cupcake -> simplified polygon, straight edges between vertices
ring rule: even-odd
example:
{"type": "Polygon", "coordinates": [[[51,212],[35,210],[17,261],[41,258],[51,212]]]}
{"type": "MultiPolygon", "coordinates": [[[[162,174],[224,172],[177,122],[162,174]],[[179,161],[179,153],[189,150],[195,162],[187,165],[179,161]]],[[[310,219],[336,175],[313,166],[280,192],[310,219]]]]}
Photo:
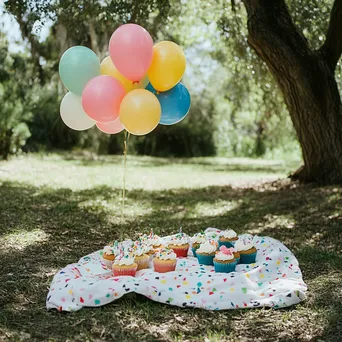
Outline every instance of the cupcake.
{"type": "Polygon", "coordinates": [[[237,262],[230,248],[228,248],[225,246],[221,246],[218,252],[217,251],[213,261],[214,265],[215,272],[224,273],[234,272],[237,264],[237,262]]]}
{"type": "Polygon", "coordinates": [[[203,233],[197,233],[191,238],[192,244],[192,248],[193,256],[196,257],[196,251],[200,246],[200,244],[205,242],[207,239],[205,234],[203,233]]]}
{"type": "Polygon", "coordinates": [[[230,247],[234,247],[234,244],[237,239],[238,241],[238,238],[236,232],[233,230],[224,230],[226,231],[221,231],[219,237],[219,247],[223,245],[229,248],[230,247]]]}
{"type": "Polygon", "coordinates": [[[102,256],[103,260],[103,262],[106,266],[109,269],[113,268],[112,267],[113,262],[115,258],[115,254],[114,247],[108,245],[104,247],[102,256]]]}
{"type": "Polygon", "coordinates": [[[240,256],[240,263],[243,264],[247,264],[254,263],[256,260],[257,250],[254,246],[253,241],[248,239],[240,239],[235,243],[235,247],[238,252],[239,250],[240,256]]]}
{"type": "Polygon", "coordinates": [[[154,234],[153,230],[151,228],[151,231],[149,235],[144,234],[142,237],[142,242],[147,243],[145,244],[151,245],[154,249],[161,248],[162,246],[162,241],[161,239],[158,235],[154,234]]]}
{"type": "Polygon", "coordinates": [[[125,254],[120,257],[117,257],[114,262],[112,267],[114,275],[115,276],[135,276],[138,266],[134,261],[134,257],[129,254],[125,254]]]}
{"type": "Polygon", "coordinates": [[[186,234],[182,233],[179,233],[172,237],[168,245],[168,248],[172,249],[177,256],[178,257],[187,257],[189,247],[188,238],[186,234]]]}
{"type": "Polygon", "coordinates": [[[154,268],[155,271],[160,273],[164,273],[172,271],[174,271],[176,267],[177,261],[177,256],[175,252],[171,249],[167,248],[163,248],[157,252],[153,260],[154,268]]]}
{"type": "Polygon", "coordinates": [[[144,245],[140,244],[134,246],[134,262],[137,263],[138,266],[137,271],[142,270],[140,269],[145,269],[149,268],[149,260],[150,258],[148,254],[146,254],[148,250],[144,245]]]}
{"type": "Polygon", "coordinates": [[[208,265],[213,265],[213,260],[215,256],[215,253],[217,249],[217,246],[215,241],[207,241],[203,243],[202,243],[198,249],[197,248],[196,253],[199,264],[208,265]]]}

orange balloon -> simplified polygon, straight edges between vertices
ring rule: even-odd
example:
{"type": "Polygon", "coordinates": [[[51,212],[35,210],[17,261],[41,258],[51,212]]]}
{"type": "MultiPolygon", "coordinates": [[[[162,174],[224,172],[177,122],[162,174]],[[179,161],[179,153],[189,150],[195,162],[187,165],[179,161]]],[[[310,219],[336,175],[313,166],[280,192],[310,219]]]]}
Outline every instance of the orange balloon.
{"type": "Polygon", "coordinates": [[[120,120],[125,129],[132,134],[141,136],[149,133],[156,128],[160,120],[161,114],[161,106],[156,96],[147,90],[143,89],[136,89],[126,94],[121,103],[120,108],[120,120]]]}
{"type": "Polygon", "coordinates": [[[184,74],[186,67],[186,59],[182,49],[176,44],[172,42],[168,41],[163,41],[158,43],[154,46],[153,53],[153,57],[151,65],[148,71],[148,77],[152,85],[156,90],[161,91],[166,91],[172,88],[180,81],[184,74]]]}
{"type": "Polygon", "coordinates": [[[115,78],[121,82],[127,92],[131,91],[135,89],[143,89],[148,85],[149,81],[147,75],[144,76],[140,81],[136,82],[129,80],[122,75],[117,69],[113,63],[110,56],[107,56],[101,63],[100,69],[100,73],[103,75],[107,75],[112,77],[115,78]]]}

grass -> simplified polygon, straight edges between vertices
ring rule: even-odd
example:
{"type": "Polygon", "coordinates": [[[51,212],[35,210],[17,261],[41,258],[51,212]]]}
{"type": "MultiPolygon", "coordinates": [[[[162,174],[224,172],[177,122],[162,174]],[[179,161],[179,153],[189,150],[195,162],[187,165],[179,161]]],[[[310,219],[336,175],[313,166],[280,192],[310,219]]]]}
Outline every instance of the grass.
{"type": "Polygon", "coordinates": [[[172,160],[142,157],[128,157],[127,196],[123,222],[121,218],[120,190],[122,182],[122,161],[120,157],[99,157],[69,154],[45,156],[33,155],[0,163],[0,339],[14,341],[231,341],[342,341],[342,335],[342,234],[342,187],[301,186],[282,179],[295,166],[280,162],[240,159],[198,158],[187,160],[172,160]],[[284,242],[298,257],[305,280],[309,287],[308,300],[295,307],[280,310],[262,309],[212,312],[196,309],[182,309],[153,302],[139,295],[130,295],[102,308],[86,308],[71,314],[45,310],[45,299],[54,273],[67,264],[77,261],[79,257],[103,247],[106,242],[118,238],[121,233],[134,239],[139,232],[146,232],[152,227],[160,235],[176,232],[181,225],[186,233],[192,234],[207,227],[231,227],[238,231],[271,236],[284,242]]]}

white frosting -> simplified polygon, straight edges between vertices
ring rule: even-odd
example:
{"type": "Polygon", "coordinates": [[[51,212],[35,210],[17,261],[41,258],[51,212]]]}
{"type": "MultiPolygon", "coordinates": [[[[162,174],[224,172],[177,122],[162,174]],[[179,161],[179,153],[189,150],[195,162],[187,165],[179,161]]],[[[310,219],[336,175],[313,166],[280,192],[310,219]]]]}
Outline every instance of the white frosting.
{"type": "Polygon", "coordinates": [[[157,252],[155,256],[160,259],[163,260],[176,260],[177,258],[176,254],[174,253],[172,249],[163,249],[158,252],[157,252]]]}
{"type": "Polygon", "coordinates": [[[237,233],[233,230],[224,230],[226,231],[221,231],[220,233],[220,237],[225,237],[223,238],[231,239],[237,237],[237,233]]]}
{"type": "Polygon", "coordinates": [[[250,249],[254,247],[253,241],[251,240],[242,240],[240,239],[236,241],[234,246],[237,251],[245,251],[250,249]]]}
{"type": "Polygon", "coordinates": [[[200,244],[206,242],[207,239],[205,234],[200,233],[195,235],[191,238],[193,244],[198,243],[200,244]]]}
{"type": "Polygon", "coordinates": [[[234,259],[234,255],[232,254],[226,254],[221,251],[220,251],[216,253],[215,258],[215,259],[224,261],[229,260],[230,260],[234,259]]]}
{"type": "Polygon", "coordinates": [[[115,254],[114,251],[113,247],[109,246],[105,246],[103,250],[105,254],[109,255],[113,255],[115,254]]]}
{"type": "Polygon", "coordinates": [[[124,255],[123,257],[116,259],[115,258],[114,264],[119,265],[124,265],[128,266],[133,264],[134,262],[134,257],[133,257],[129,255],[124,255]]]}
{"type": "Polygon", "coordinates": [[[141,256],[147,252],[146,248],[142,246],[137,248],[134,250],[135,257],[136,256],[141,256]]]}
{"type": "Polygon", "coordinates": [[[205,241],[207,242],[202,243],[198,249],[197,249],[196,253],[200,253],[199,254],[203,253],[207,254],[211,254],[215,253],[217,248],[216,247],[213,243],[212,245],[209,241],[205,241]]]}
{"type": "Polygon", "coordinates": [[[184,233],[180,233],[175,236],[173,236],[169,242],[169,244],[174,245],[183,245],[188,244],[188,238],[184,233]]]}

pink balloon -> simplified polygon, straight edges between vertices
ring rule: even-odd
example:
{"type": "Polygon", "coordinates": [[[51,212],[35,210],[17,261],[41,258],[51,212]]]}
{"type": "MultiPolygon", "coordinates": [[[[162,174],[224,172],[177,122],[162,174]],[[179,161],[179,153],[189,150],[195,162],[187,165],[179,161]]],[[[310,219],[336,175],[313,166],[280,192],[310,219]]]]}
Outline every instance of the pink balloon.
{"type": "Polygon", "coordinates": [[[152,61],[153,53],[153,42],[149,33],[141,26],[134,24],[126,24],[121,26],[115,31],[111,37],[109,45],[109,50],[111,58],[115,66],[121,74],[131,81],[138,81],[142,79],[146,73],[152,61]]]}
{"type": "Polygon", "coordinates": [[[110,134],[115,134],[119,133],[124,130],[124,128],[121,123],[120,119],[119,118],[115,120],[115,121],[107,123],[99,123],[101,122],[96,123],[96,125],[98,128],[100,130],[105,133],[110,134]]]}
{"type": "Polygon", "coordinates": [[[85,87],[82,94],[82,105],[84,110],[89,117],[98,122],[102,122],[103,123],[115,121],[119,116],[119,110],[121,102],[126,93],[126,92],[122,84],[117,80],[109,76],[101,75],[90,80],[85,87]]]}

